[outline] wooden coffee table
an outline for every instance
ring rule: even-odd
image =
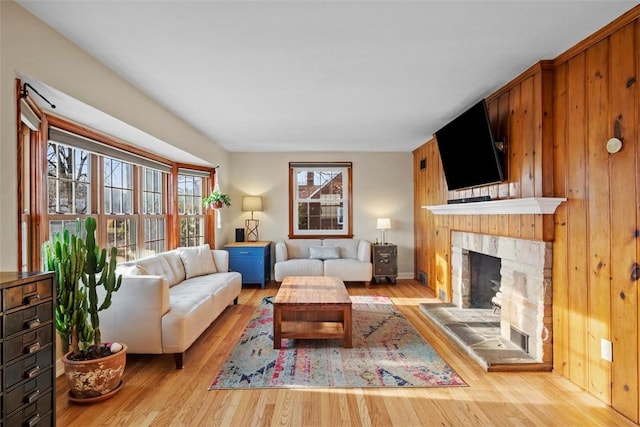
[[[352,304],[351,299],[342,280],[336,277],[310,276],[286,276],[282,282],[273,303],[274,315],[273,323],[274,349],[280,349],[282,338],[315,339],[343,339],[345,348],[352,348]]]

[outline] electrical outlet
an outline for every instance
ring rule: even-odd
[[[602,359],[607,361],[612,362],[612,342],[609,341],[603,338],[601,338],[601,357]]]

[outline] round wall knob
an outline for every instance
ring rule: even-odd
[[[620,151],[622,147],[622,142],[620,139],[616,138],[612,138],[610,139],[609,139],[606,145],[607,151],[612,154],[616,153]]]

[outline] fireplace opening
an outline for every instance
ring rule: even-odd
[[[501,259],[496,257],[476,252],[469,251],[470,289],[470,303],[469,308],[495,308],[495,304],[492,301],[500,289],[501,275]]]

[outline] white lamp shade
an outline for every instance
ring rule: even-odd
[[[378,218],[376,228],[380,230],[387,230],[391,229],[390,219],[388,218]]]
[[[241,211],[263,211],[262,198],[259,196],[243,196],[242,200],[242,204]]]

